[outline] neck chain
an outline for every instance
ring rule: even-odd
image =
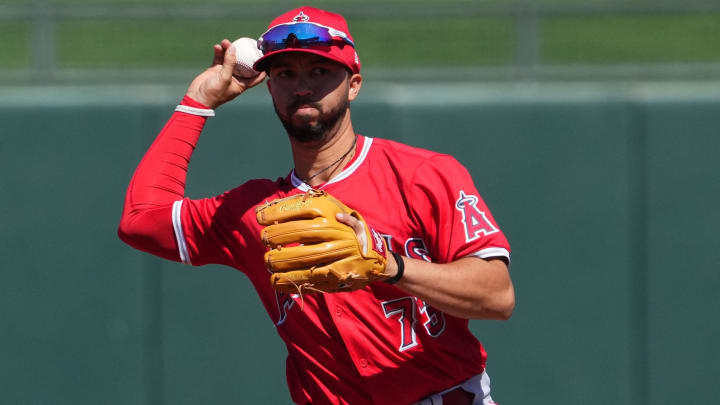
[[[357,136],[355,136],[354,140],[350,148],[342,155],[336,160],[316,173],[306,179],[301,179],[304,183],[309,185],[310,181],[319,175],[323,173],[340,162],[352,152],[355,148],[357,141]]]

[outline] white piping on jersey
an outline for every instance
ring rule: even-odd
[[[180,258],[182,263],[186,264],[191,265],[188,250],[183,231],[182,227],[181,218],[181,212],[182,208],[183,200],[178,200],[173,203],[172,214],[172,221]]]
[[[510,262],[510,254],[508,250],[504,248],[492,247],[493,248],[488,248],[480,250],[469,255],[470,256],[475,256],[483,259],[493,257],[505,257]]]
[[[364,161],[368,153],[373,140],[371,137],[365,137],[364,140],[363,146],[358,157],[355,162],[329,181],[319,188],[323,188],[330,184],[338,182],[350,176]],[[292,170],[290,179],[293,185],[301,191],[306,192],[312,188],[295,175],[295,170]]]

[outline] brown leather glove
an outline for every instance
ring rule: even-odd
[[[372,281],[385,279],[389,277],[385,272],[387,257],[387,247],[384,239],[367,225],[361,215],[324,191],[311,190],[306,193],[272,201],[256,208],[257,223],[266,226],[261,233],[262,242],[271,249],[264,255],[266,266],[272,273],[270,281],[274,289],[286,293],[327,292],[351,291],[363,288]],[[358,236],[351,227],[338,221],[336,217],[337,213],[348,213],[363,223],[365,233]]]

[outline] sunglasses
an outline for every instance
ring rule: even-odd
[[[290,48],[311,48],[321,46],[330,46],[339,42],[347,43],[354,48],[354,44],[344,32],[328,27],[317,24],[304,22],[305,23],[292,23],[279,25],[270,29],[261,35],[258,45],[263,54]]]

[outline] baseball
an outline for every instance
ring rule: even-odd
[[[262,52],[258,48],[256,39],[246,37],[242,37],[234,41],[232,45],[235,49],[237,62],[234,68],[233,74],[242,78],[249,78],[257,76],[260,72],[253,70],[253,64],[262,56]]]

